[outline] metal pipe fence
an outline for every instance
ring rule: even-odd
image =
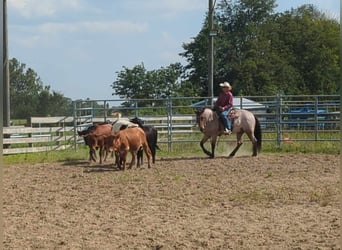
[[[181,145],[188,146],[183,143],[197,143],[203,138],[196,123],[195,109],[209,107],[213,100],[209,98],[180,97],[179,98],[132,100],[90,100],[74,102],[74,112],[72,117],[31,117],[30,124],[24,127],[19,126],[3,127],[3,142],[4,154],[13,154],[65,149],[73,147],[77,150],[77,145],[84,142],[82,138],[78,137],[77,132],[86,128],[91,125],[113,119],[110,114],[114,111],[120,111],[124,117],[132,118],[138,117],[145,121],[145,125],[152,125],[158,129],[158,144],[165,144],[168,150],[172,151],[173,147]],[[276,147],[281,147],[284,143],[307,142],[332,143],[340,141],[340,95],[302,96],[240,96],[234,98],[234,107],[248,109],[256,115],[260,122],[263,135],[263,141]],[[235,136],[225,136],[220,141],[235,141]]]
[[[340,141],[340,95],[304,95],[300,96],[290,95],[277,95],[275,96],[239,96],[234,98],[234,107],[249,110],[257,116],[260,122],[264,136],[263,140],[274,142],[278,147],[289,138],[293,141]],[[169,151],[172,149],[172,144],[176,142],[191,142],[200,140],[199,131],[196,125],[196,118],[193,110],[205,107],[210,107],[210,103],[214,102],[216,98],[212,99],[209,97],[172,97],[160,99],[130,99],[98,100],[74,101],[75,139],[76,137],[76,131],[87,126],[86,122],[78,122],[88,118],[92,121],[96,118],[100,118],[104,121],[111,120],[111,112],[116,111],[121,112],[123,117],[138,117],[145,121],[145,125],[153,125],[158,129],[160,136],[159,143],[167,143]]]

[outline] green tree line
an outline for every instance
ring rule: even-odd
[[[214,40],[214,94],[218,93],[218,82],[229,81],[233,86],[234,95],[275,95],[279,94],[292,95],[299,95],[336,94],[339,90],[340,66],[339,43],[339,22],[323,13],[312,5],[304,5],[296,9],[292,9],[283,13],[275,13],[275,0],[262,0],[258,1],[248,0],[223,0],[218,2],[215,11],[215,30],[217,34]],[[208,96],[208,61],[209,35],[208,16],[206,16],[202,28],[198,34],[191,42],[183,44],[184,52],[179,54],[186,59],[187,64],[183,66],[176,63],[158,70],[147,71],[142,64],[129,69],[125,67],[117,73],[117,77],[112,86],[114,91],[113,95],[118,95],[123,98],[130,98],[174,96]]]
[[[275,0],[217,0],[215,9],[214,22],[214,29],[217,33],[214,39],[214,95],[218,94],[218,82],[229,81],[233,86],[234,95],[254,96],[259,95],[304,95],[335,94],[339,92],[340,67],[339,38],[340,23],[335,19],[318,10],[314,5],[306,5],[280,13],[275,12],[276,5]],[[114,95],[126,100],[133,99],[155,99],[170,97],[208,97],[209,31],[208,14],[205,14],[201,31],[189,42],[182,45],[184,51],[179,53],[186,61],[185,66],[178,62],[173,63],[168,66],[148,71],[142,63],[131,68],[123,66],[120,71],[115,72],[115,79],[111,85]],[[26,69],[26,65],[13,58],[10,62],[10,82],[11,118],[26,118],[32,116],[45,116],[72,115],[72,100],[57,92],[51,90],[49,86],[44,86],[37,73],[31,68]],[[126,106],[133,105],[128,100],[121,105]],[[139,106],[146,106],[151,102],[139,103]]]
[[[36,72],[31,68],[26,68],[25,64],[19,62],[16,58],[12,58],[9,62],[10,80],[10,113],[11,119],[25,119],[34,116],[57,116],[72,115],[72,100],[66,97],[61,93],[55,91],[51,91],[50,86],[45,86]]]

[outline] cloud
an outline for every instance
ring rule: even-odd
[[[292,1],[284,0],[278,0],[277,3],[278,5],[278,9],[281,11],[289,10],[292,8],[297,8],[305,4],[311,4],[315,6],[320,11],[326,14],[329,18],[339,19],[340,15],[340,1],[332,0],[312,0],[308,2],[309,1],[301,0]]]
[[[148,26],[146,23],[138,23],[127,21],[119,20],[114,21],[85,21],[70,23],[53,23],[55,22],[44,23],[35,28],[40,32],[45,34],[72,33],[105,33],[141,33],[146,31]]]
[[[106,10],[106,5],[109,9],[113,5],[112,0],[103,0],[99,1],[95,0],[33,0],[7,0],[8,7],[20,16],[28,19],[30,18],[53,17],[57,15],[62,14],[67,11],[88,11],[101,13],[101,12]],[[207,8],[206,1],[200,0],[171,0],[124,0],[126,1],[115,2],[116,6],[123,6],[126,11],[134,12],[138,12],[142,15],[148,15],[151,13],[161,15],[165,17],[170,16],[176,16],[185,12],[196,11],[200,10],[202,11]]]
[[[167,0],[160,0],[140,1],[136,0],[136,2],[139,2],[138,6],[140,6],[147,10],[167,12],[175,12],[179,13],[193,11],[197,10],[201,10],[205,6],[203,0],[186,0],[188,1],[180,0],[175,0],[171,1]]]
[[[322,11],[330,18],[332,18],[338,20],[340,19],[340,1],[332,0],[326,0],[324,1],[319,1],[320,3],[321,8],[320,6],[321,11]],[[335,11],[332,11],[333,10]]]
[[[328,9],[334,9],[334,7],[337,11],[339,8],[335,8],[339,6],[339,1],[333,0],[311,0],[314,5],[319,6],[321,7],[319,8]]]
[[[167,18],[173,17],[174,18],[187,12],[200,11],[205,11],[207,7],[207,2],[202,0],[186,0],[188,1],[180,0],[150,0],[146,1],[138,0],[128,0],[123,3],[124,8],[133,12],[139,12],[143,15],[149,15],[153,14],[155,16]]]
[[[26,47],[33,47],[34,45],[45,44],[49,47],[53,44],[55,39],[60,39],[66,35],[76,37],[83,34],[91,35],[92,34],[102,34],[108,37],[115,35],[144,33],[148,31],[148,25],[145,23],[139,23],[121,20],[114,21],[83,21],[70,23],[48,22],[37,25],[11,25],[10,28],[16,36],[13,38],[16,43]]]
[[[54,16],[58,13],[67,10],[78,10],[82,8],[81,0],[8,0],[7,3],[8,8],[14,11],[19,15],[25,18],[49,17]]]

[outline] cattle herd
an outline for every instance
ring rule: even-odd
[[[111,153],[115,158],[115,165],[120,169],[125,170],[127,160],[127,156],[130,151],[132,157],[129,168],[136,164],[137,168],[141,166],[143,162],[143,153],[147,155],[148,167],[150,168],[152,163],[155,163],[156,150],[159,149],[157,142],[158,134],[156,129],[152,126],[148,126],[144,125],[142,120],[136,117],[136,118],[130,120],[127,118],[122,118],[120,113],[116,112],[112,113],[115,119],[114,122],[109,122],[93,125],[82,131],[78,131],[78,135],[84,138],[84,142],[89,148],[89,161],[97,162],[96,151],[99,150],[99,163],[102,164]]]

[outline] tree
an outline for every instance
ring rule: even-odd
[[[234,94],[239,95],[264,95],[287,94],[332,94],[337,92],[339,79],[339,24],[334,20],[329,19],[311,5],[306,5],[282,14],[274,13],[275,0],[262,0],[258,1],[248,0],[223,0],[218,3],[215,17],[217,34],[215,41],[214,92],[218,93],[218,83],[227,80],[232,83]],[[208,42],[209,34],[207,22],[205,22],[199,34],[190,43],[182,45],[185,51],[181,55],[189,62],[185,67],[187,74],[187,79],[198,87],[200,95],[207,96],[208,68]]]
[[[296,9],[281,14],[277,20],[282,28],[280,35],[282,43],[281,50],[286,52],[282,54],[287,60],[289,65],[296,69],[297,73],[301,78],[300,81],[290,83],[296,91],[292,94],[335,94],[339,85],[339,70],[340,66],[339,53],[339,25],[337,21],[332,19],[328,19],[324,14],[320,12],[312,5],[304,5]]]
[[[40,116],[70,115],[72,114],[72,102],[70,98],[66,98],[61,94],[56,92],[50,93],[50,86],[44,86],[43,83],[37,73],[31,68],[26,69],[26,65],[21,63],[16,58],[12,58],[9,65],[10,71],[10,87],[11,117],[14,119],[21,119],[39,115]]]
[[[39,94],[43,89],[42,83],[40,79],[34,70],[30,68],[26,69],[26,65],[21,63],[16,59],[14,58],[10,60],[10,96],[11,118],[27,118],[36,115],[37,108],[39,101]]]
[[[117,95],[121,98],[126,99],[144,99],[147,101],[142,101],[138,104],[145,106],[151,103],[148,99],[152,100],[160,98],[164,98],[172,96],[177,96],[181,94],[191,92],[189,84],[185,82],[183,86],[180,80],[183,70],[180,63],[171,64],[165,68],[163,67],[157,70],[152,70],[150,71],[146,70],[143,63],[139,64],[130,69],[125,67],[119,72],[117,72],[117,80],[112,83],[112,87],[114,91],[113,95]],[[127,101],[122,105],[126,106],[130,106],[134,103]]]
[[[215,38],[215,48],[214,83],[214,92],[218,91],[217,83],[222,81],[227,80],[234,84],[234,93],[254,92],[257,86],[253,83],[258,77],[254,76],[258,70],[258,65],[263,63],[262,58],[264,57],[267,44],[264,40],[260,27],[267,21],[274,7],[274,0],[251,1],[252,0],[243,0],[239,1],[222,1],[218,3],[215,17],[217,34]],[[189,64],[184,67],[190,72],[189,80],[196,80],[200,89],[202,95],[207,96],[208,63],[208,22],[205,22],[204,26],[197,37],[191,43],[182,45],[186,52],[180,54],[186,58]],[[263,73],[258,78],[263,79],[267,78]],[[254,58],[258,58],[258,63]]]
[[[55,91],[50,92],[45,90],[40,93],[40,98],[39,107],[41,108],[45,106],[49,107],[45,110],[46,111],[41,113],[42,116],[59,116],[72,115],[73,113],[73,108],[72,101],[70,98],[66,98],[63,94]]]
[[[193,88],[197,90],[197,93],[194,94],[194,96],[208,96],[208,64],[209,60],[208,56],[209,40],[208,36],[209,32],[207,25],[204,25],[199,33],[192,42],[183,44],[184,52],[179,54],[184,57],[188,63],[188,64],[184,66],[184,79],[192,83]]]

